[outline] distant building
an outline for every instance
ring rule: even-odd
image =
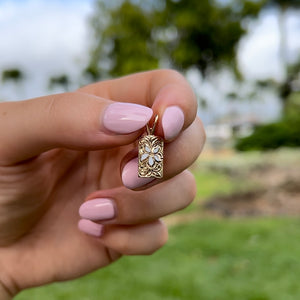
[[[261,123],[254,117],[252,115],[248,116],[234,116],[230,115],[232,116],[227,116],[223,118],[214,124],[207,125],[205,129],[207,138],[207,144],[215,149],[219,149],[231,146],[233,141],[237,137],[245,137],[251,135],[255,127]]]

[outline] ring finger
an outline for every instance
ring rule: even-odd
[[[194,198],[196,190],[195,179],[189,171],[185,171],[169,180],[165,181],[158,185],[153,186],[143,191],[135,191],[129,190],[123,187],[109,190],[103,190],[95,192],[88,197],[86,202],[80,208],[79,213],[81,218],[105,224],[119,224],[124,225],[145,223],[150,222],[184,208],[191,203]]]

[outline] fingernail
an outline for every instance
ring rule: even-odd
[[[106,109],[104,113],[103,122],[105,128],[116,133],[122,134],[126,134],[131,133],[140,129],[144,127],[149,121],[153,113],[152,109],[148,108],[148,107],[136,104],[128,103],[123,103],[117,102],[109,105]]]
[[[79,213],[82,218],[87,219],[94,221],[96,220],[99,221],[107,220],[111,219],[115,217],[115,211],[113,203],[110,199],[102,198],[97,198],[88,201],[82,204],[79,210]]]
[[[154,180],[153,178],[142,178],[138,177],[138,158],[134,158],[126,164],[122,172],[122,179],[124,186],[125,186],[130,189],[134,189],[145,185],[150,182]]]
[[[184,123],[184,114],[182,110],[177,106],[172,106],[165,109],[162,119],[162,125],[165,139],[168,140],[175,138],[178,135],[182,128]]]
[[[103,225],[95,223],[89,220],[83,219],[82,219],[78,222],[78,226],[79,230],[87,234],[92,236],[99,237],[102,235],[103,231]]]

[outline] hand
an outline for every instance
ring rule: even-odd
[[[195,193],[195,183],[191,174],[185,170],[198,156],[204,143],[204,132],[200,121],[196,117],[196,99],[190,87],[181,75],[173,71],[160,70],[136,74],[118,79],[92,84],[74,92],[55,95],[25,101],[0,104],[0,268],[0,288],[11,296],[26,288],[78,277],[109,264],[123,255],[150,254],[160,248],[167,240],[167,229],[159,218],[183,208],[191,202]],[[137,138],[143,133],[145,124],[152,118],[152,111],[160,117],[156,133],[168,141],[165,146],[164,179],[150,181],[137,177],[137,162],[134,158]]]

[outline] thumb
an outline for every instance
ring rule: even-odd
[[[151,109],[145,106],[131,103],[117,102],[79,92],[73,92],[48,96],[19,102],[8,102],[0,104],[0,163],[5,164],[12,164],[27,159],[31,158],[41,153],[54,148],[66,148],[78,150],[94,150],[123,145],[133,142],[140,135],[140,129],[144,127],[150,119],[153,113]]]

